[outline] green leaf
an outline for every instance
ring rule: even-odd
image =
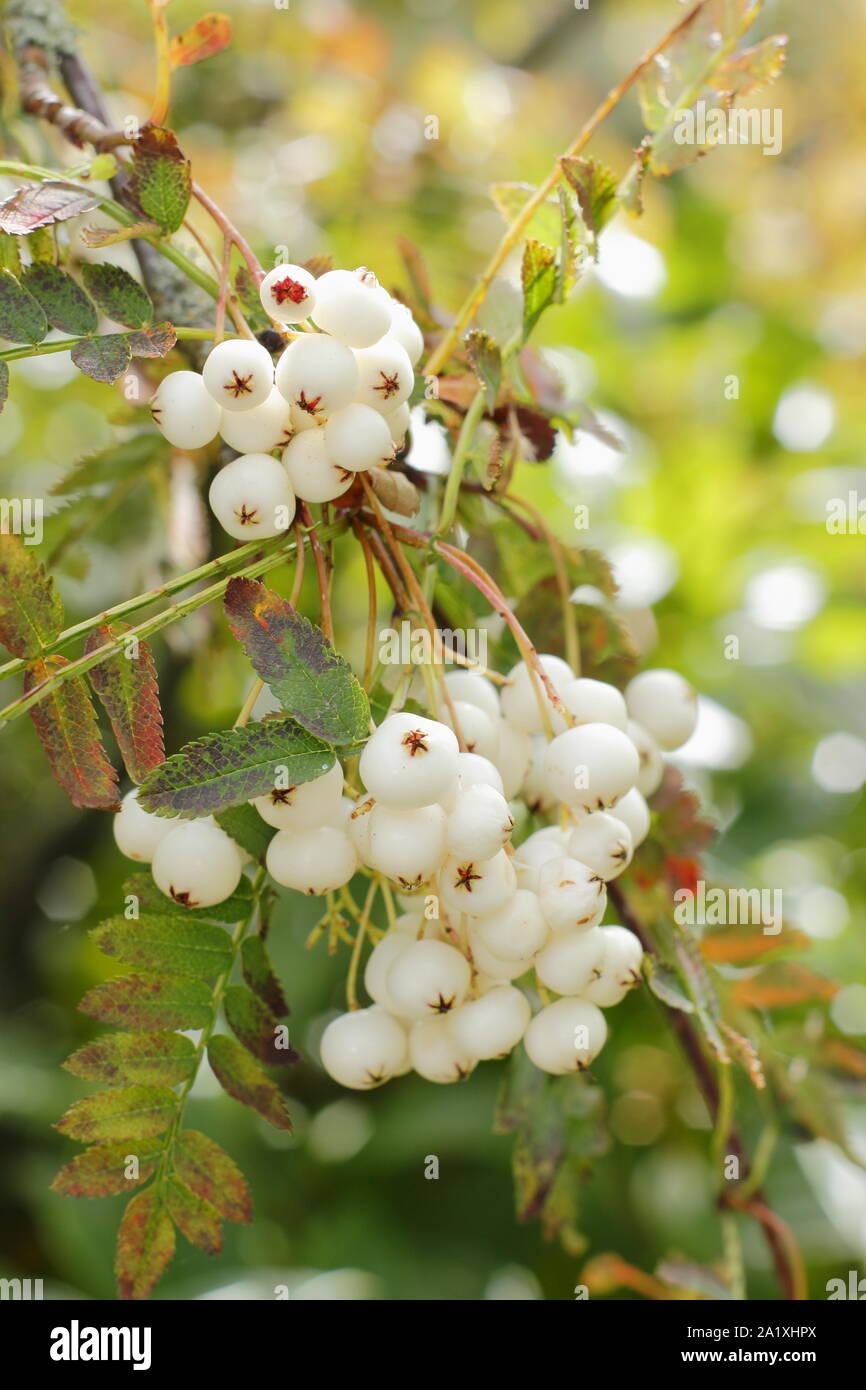
[[[564,303],[576,282],[578,275],[579,261],[582,251],[579,242],[583,229],[574,199],[561,183],[558,188],[561,217],[561,232],[554,298],[557,303]]]
[[[129,977],[119,977],[95,986],[84,997],[78,1007],[80,1012],[103,1022],[134,1029],[195,1029],[204,1027],[212,1017],[212,993],[205,983],[195,978],[171,975],[141,974]]]
[[[34,187],[22,187],[14,192],[0,204],[0,230],[16,236],[28,235],[38,228],[80,216],[94,210],[98,205],[98,200],[89,193],[70,186],[60,181],[48,180]]]
[[[15,343],[37,344],[47,335],[49,325],[45,314],[36,299],[15,277],[10,271],[3,269],[0,273],[0,337]]]
[[[219,824],[234,841],[258,862],[263,862],[269,843],[276,831],[264,821],[254,808],[245,803],[222,811],[216,817]]]
[[[505,182],[493,184],[488,192],[507,226],[511,226],[523,210],[529,198],[538,191],[532,184],[518,182]],[[560,234],[560,211],[557,197],[546,198],[534,212],[525,230],[525,234],[544,243],[551,248],[558,245]]]
[[[594,259],[598,260],[598,244],[600,233],[616,212],[617,202],[617,182],[615,176],[608,168],[597,161],[578,157],[568,157],[560,161],[564,176],[576,195],[584,224],[589,235]]]
[[[247,988],[240,985],[231,985],[225,990],[223,999],[226,1020],[239,1041],[260,1060],[270,1065],[284,1065],[296,1062],[299,1058],[292,1048],[280,1046],[284,1031],[284,1025],[279,1025],[267,1005]]]
[[[524,302],[523,313],[523,339],[528,338],[539,318],[555,297],[557,280],[556,255],[550,248],[537,241],[529,241],[525,244],[521,275]]]
[[[200,817],[249,800],[273,790],[276,781],[291,786],[317,778],[333,766],[335,759],[331,748],[287,717],[276,716],[248,725],[206,735],[169,758],[151,773],[142,784],[139,799],[145,809],[156,814]]]
[[[38,560],[32,547],[26,545],[19,536],[0,532],[0,639],[14,657],[34,657],[61,632],[64,618],[63,607],[52,580]]]
[[[338,746],[352,745],[367,739],[369,714],[368,699],[349,665],[314,625],[287,602],[260,582],[236,577],[229,582],[225,597],[225,609],[230,628],[258,673],[287,711],[310,733]]]
[[[116,811],[119,807],[117,777],[103,747],[94,709],[86,682],[82,677],[75,676],[56,685],[36,703],[28,711],[56,780],[76,807]],[[30,661],[25,673],[23,685],[25,693],[33,692],[58,671],[70,665],[64,657],[54,656]]]
[[[127,771],[134,782],[139,783],[165,760],[162,720],[156,669],[150,647],[142,640],[136,639],[114,655],[104,660],[89,671],[90,680],[107,714]],[[130,630],[128,624],[116,623],[97,627],[89,633],[83,649],[86,656]]]
[[[71,1073],[81,1078],[111,1085],[120,1082],[147,1086],[160,1085],[173,1086],[187,1080],[194,1073],[196,1052],[190,1039],[179,1033],[168,1031],[147,1031],[143,1032],[110,1034],[89,1042],[72,1054],[63,1065]]]
[[[246,1225],[252,1218],[252,1204],[248,1186],[240,1171],[228,1155],[208,1136],[193,1130],[183,1130],[178,1137],[174,1149],[175,1173],[195,1194],[209,1203],[223,1219]]]
[[[164,232],[173,233],[181,226],[190,200],[192,183],[190,164],[180,149],[175,136],[170,130],[148,124],[143,128],[133,149],[128,191],[137,203],[143,214],[157,222]]]
[[[85,339],[75,344],[70,353],[72,361],[86,376],[103,384],[113,384],[128,368],[131,358],[131,352],[127,336],[122,334],[111,334]]]
[[[119,1229],[115,1267],[119,1298],[125,1301],[146,1299],[159,1280],[175,1252],[174,1228],[162,1202],[160,1193],[152,1186],[132,1198],[126,1209]]]
[[[283,1018],[289,1014],[289,1008],[281,985],[273,969],[264,943],[259,935],[244,938],[241,947],[241,964],[243,976],[249,986],[276,1018]]]
[[[135,921],[118,916],[108,919],[90,932],[90,937],[104,953],[120,960],[123,964],[148,971],[172,973],[212,982],[231,965],[232,951],[230,939],[224,928],[210,923],[190,921],[185,917],[178,921],[174,915],[157,916],[148,914]]]
[[[29,266],[23,273],[22,282],[41,307],[50,325],[57,330],[76,336],[85,336],[95,333],[98,325],[97,314],[90,300],[75,280],[58,266],[45,262],[39,262]]]
[[[164,1086],[131,1085],[122,1088],[101,1092],[74,1103],[54,1127],[67,1136],[87,1143],[108,1140],[133,1140],[162,1134],[169,1128],[178,1105],[178,1097],[175,1092]]]
[[[169,1213],[178,1228],[188,1241],[208,1255],[219,1254],[222,1248],[222,1230],[218,1213],[209,1202],[195,1193],[180,1180],[173,1176],[167,1185],[166,1204]]]
[[[651,992],[667,1006],[682,1012],[691,1013],[695,1011],[695,1004],[684,991],[676,974],[668,968],[660,964],[652,957],[645,957],[647,983]]]
[[[476,329],[466,334],[465,341],[466,351],[470,364],[485,392],[487,408],[491,412],[495,407],[502,376],[502,359],[499,345],[486,333]]]
[[[169,446],[163,436],[155,431],[144,431],[77,462],[61,480],[53,485],[51,491],[53,495],[68,496],[107,484],[116,483],[127,477],[135,476],[154,464],[164,462],[168,455]]]
[[[78,1155],[61,1169],[51,1185],[52,1190],[65,1195],[80,1197],[110,1196],[128,1192],[150,1177],[157,1167],[164,1142],[159,1136],[148,1139],[118,1140],[93,1146]],[[128,1177],[130,1157],[138,1160],[138,1171],[135,1177]]]
[[[121,267],[109,263],[85,264],[81,268],[86,289],[109,319],[131,329],[139,329],[153,317],[153,306],[149,296],[143,286]]]
[[[169,916],[174,922],[187,921],[197,922],[202,921],[222,923],[230,925],[249,917],[253,904],[251,889],[247,880],[241,880],[234,894],[219,904],[203,908],[189,908],[175,903],[157,888],[150,874],[133,874],[125,883],[123,889],[124,899],[134,899],[138,913],[153,913],[159,916]]]
[[[212,1070],[228,1095],[256,1111],[277,1129],[291,1130],[292,1126],[281,1095],[273,1081],[265,1074],[242,1046],[227,1036],[219,1035],[211,1038],[208,1047],[208,1057]]]

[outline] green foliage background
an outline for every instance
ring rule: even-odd
[[[866,17],[853,0],[822,6],[769,3],[760,33],[789,32],[790,57],[782,82],[747,103],[782,108],[785,141],[779,158],[749,146],[719,149],[684,174],[649,188],[644,221],[626,228],[662,252],[667,283],[651,298],[620,297],[592,278],[542,323],[540,343],[576,351],[569,361],[594,408],[614,413],[629,434],[629,452],[610,474],[571,477],[526,466],[518,485],[568,538],[574,502],[590,503],[592,544],[655,536],[679,573],[655,607],[658,664],[672,664],[750,727],[754,752],[740,767],[697,775],[725,827],[710,867],[734,883],[783,888],[790,904],[816,884],[846,896],[850,917],[843,931],[826,935],[826,895],[798,925],[815,936],[808,963],[849,985],[865,979],[863,797],[822,791],[810,769],[816,743],[840,729],[864,737],[864,537],[827,534],[823,502],[866,484],[862,411],[864,114],[858,96]],[[599,97],[673,20],[673,4],[619,0],[578,11],[566,0],[476,0],[463,4],[292,0],[291,9],[225,0],[236,27],[232,49],[176,77],[172,120],[198,179],[232,214],[266,261],[280,244],[297,260],[328,250],[340,265],[370,264],[387,285],[406,284],[395,241],[405,235],[424,249],[439,303],[455,308],[501,231],[486,188],[498,180],[541,178]],[[327,1295],[421,1299],[570,1298],[583,1264],[513,1221],[508,1138],[490,1135],[498,1068],[486,1064],[463,1086],[440,1088],[406,1078],[364,1097],[338,1092],[313,1065],[290,1074],[295,1136],[276,1133],[225,1097],[209,1078],[194,1091],[189,1120],[219,1140],[250,1178],[258,1216],[252,1228],[227,1230],[227,1253],[214,1264],[184,1244],[156,1296],[272,1296],[273,1285],[344,1269],[362,1271]],[[33,730],[23,722],[2,735],[0,814],[3,868],[0,1273],[44,1277],[53,1293],[113,1297],[112,1247],[122,1201],[76,1202],[47,1191],[70,1147],[49,1126],[84,1089],[59,1062],[92,1033],[75,1002],[113,967],[87,942],[86,929],[115,910],[127,866],[115,851],[107,817],[73,812],[48,776]],[[585,1191],[583,1226],[591,1255],[610,1249],[647,1271],[673,1251],[710,1264],[722,1255],[702,1111],[687,1069],[648,999],[636,995],[612,1016],[614,1040],[598,1063],[615,1139]],[[71,622],[194,564],[206,543],[190,480],[176,479],[172,520],[168,479],[142,478],[100,526],[60,553],[61,588]],[[121,395],[80,378],[61,388],[19,364],[0,426],[0,492],[40,497],[76,459],[110,443],[112,414],[125,419]],[[810,1297],[823,1298],[826,1280],[862,1265],[866,1248],[866,1178],[806,1135],[777,1149],[767,1193],[798,1232],[810,1268]],[[234,718],[249,676],[217,609],[197,614],[157,643],[170,749]],[[113,116],[145,115],[153,74],[146,5],[73,4],[86,55],[108,87]],[[291,1000],[293,1042],[307,1053],[321,1014],[340,1004],[345,962],[302,950],[315,908],[281,904],[270,945]],[[750,577],[782,563],[806,567],[822,587],[815,615],[787,631],[745,626]],[[771,428],[781,392],[806,380],[830,392],[837,423],[819,451],[783,448]],[[337,643],[352,656],[362,653],[365,597],[358,555],[345,543],[336,584]],[[621,172],[642,133],[633,96],[604,128],[591,150]],[[776,1296],[759,1232],[744,1222],[750,1297]],[[38,163],[60,148],[32,122],[15,126]],[[864,1144],[862,1089],[845,1095],[851,1132]],[[200,5],[174,0],[169,15],[176,31],[200,16]],[[742,1080],[747,1136],[754,1143],[758,1111]],[[724,637],[742,634],[741,659],[725,660]],[[440,1180],[424,1180],[425,1156],[439,1156]],[[427,116],[439,117],[439,139],[422,138]],[[728,375],[739,376],[739,400],[724,397]]]

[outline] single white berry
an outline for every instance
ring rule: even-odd
[[[631,834],[627,826],[612,813],[597,811],[581,817],[577,822],[569,838],[567,851],[569,856],[585,864],[607,882],[620,875],[630,862],[633,854],[633,844]]]
[[[615,803],[612,809],[612,814],[626,825],[630,832],[635,850],[645,840],[650,828],[650,813],[645,799],[637,788],[633,788]]]
[[[501,705],[503,717],[526,733],[539,734],[545,731],[540,706],[546,709],[554,733],[566,728],[566,721],[552,706],[540,676],[521,661],[508,672],[508,682],[502,690]],[[558,695],[563,687],[575,680],[575,673],[566,662],[555,655],[544,654],[539,657],[539,662]]]
[[[582,997],[602,1008],[613,1007],[639,982],[643,951],[639,938],[626,928],[616,925],[600,928],[603,938],[603,952],[598,966],[599,974],[581,991]]]
[[[387,298],[382,293],[377,281],[365,267],[353,272],[342,269],[327,272],[316,281],[316,298],[315,323],[323,332],[354,348],[366,348],[376,343],[389,331],[391,320]]]
[[[354,353],[358,374],[357,400],[386,416],[390,415],[410,397],[414,384],[414,372],[408,356],[402,346],[393,338],[386,337],[372,347]]]
[[[424,337],[409,308],[401,302],[391,299],[391,320],[388,332],[405,350],[414,369],[424,352]]]
[[[387,717],[367,741],[359,763],[360,776],[368,792],[385,805],[410,808],[427,805],[452,795],[456,785],[459,747],[453,732],[442,723],[414,714],[401,712]]]
[[[259,287],[260,298],[265,312],[273,319],[285,324],[295,324],[303,322],[314,313],[316,306],[316,279],[310,272],[300,266],[288,263],[279,265],[266,274]]]
[[[369,844],[367,861],[370,867],[398,882],[404,890],[412,890],[428,880],[440,867],[446,855],[446,816],[442,808],[435,804],[414,808],[395,808],[379,803],[369,814]]]
[[[402,449],[410,426],[411,418],[409,403],[405,402],[394,411],[389,413],[385,416],[392,442],[397,450]]]
[[[629,715],[649,733],[661,749],[668,751],[678,748],[690,738],[696,726],[698,709],[695,691],[679,673],[666,669],[655,669],[642,672],[634,677],[626,688],[625,697]]]
[[[466,751],[477,753],[491,761],[495,761],[499,747],[499,726],[501,722],[498,718],[494,720],[477,705],[458,700],[452,700],[453,713],[447,704],[443,706],[442,719],[451,728],[455,728],[455,720]]]
[[[453,701],[475,705],[483,711],[491,721],[496,722],[500,719],[500,705],[498,693],[492,682],[478,672],[466,669],[456,669],[445,674],[445,684],[450,696]]]
[[[320,1056],[323,1067],[334,1080],[344,1087],[361,1090],[370,1089],[383,1083],[404,1069],[408,1056],[406,1032],[399,1022],[377,1005],[364,1009],[355,1010],[341,1015],[331,1021],[325,1029],[320,1042]]]
[[[462,1005],[449,1016],[448,1024],[452,1037],[467,1054],[482,1060],[504,1057],[510,1053],[523,1036],[531,1018],[531,1007],[525,995],[512,985],[502,983],[492,988],[481,996]]]
[[[358,472],[385,465],[393,459],[394,447],[387,421],[377,411],[358,403],[353,403],[330,415],[323,432],[328,453],[336,465],[351,472]]]
[[[502,848],[510,836],[513,822],[507,803],[502,795],[490,785],[479,784],[458,792],[454,806],[447,819],[447,845],[449,854],[466,856],[473,859],[490,859]]]
[[[587,930],[601,920],[606,906],[607,894],[605,881],[584,864],[568,856],[550,860],[541,866],[539,873],[539,897],[541,909],[552,931]]]
[[[371,998],[391,1013],[396,1015],[398,1010],[387,989],[387,975],[391,966],[401,952],[407,949],[417,937],[411,930],[394,929],[388,932],[375,946],[368,959],[364,975],[364,986]]]
[[[311,429],[297,434],[282,453],[282,464],[296,496],[305,501],[318,503],[333,500],[340,496],[351,486],[354,474],[337,466],[329,455],[322,430]]]
[[[529,770],[532,753],[532,744],[529,734],[503,719],[499,726],[499,746],[496,764],[502,777],[504,795],[510,800],[517,796]]]
[[[412,1067],[425,1079],[440,1084],[446,1084],[465,1079],[475,1067],[477,1059],[466,1051],[452,1035],[447,1016],[434,1017],[416,1022],[409,1031],[409,1055]]]
[[[267,453],[277,448],[284,448],[292,437],[291,408],[274,386],[267,399],[262,404],[244,412],[223,412],[220,427],[220,434],[226,443],[241,454],[256,453]]]
[[[510,902],[497,913],[478,919],[475,924],[476,936],[491,953],[502,961],[525,962],[543,948],[549,936],[549,929],[542,913],[538,898],[534,892],[519,887]]]
[[[459,790],[465,791],[474,786],[481,785],[492,787],[504,796],[503,780],[497,768],[493,762],[477,753],[465,751],[461,751],[458,756],[457,781]]]
[[[218,825],[207,821],[174,822],[171,831],[161,839],[154,852],[152,863],[152,874],[157,887],[176,902],[187,908],[209,907],[221,902],[234,892],[240,880],[242,869],[241,854],[234,842]]]
[[[155,423],[165,438],[177,448],[191,450],[203,447],[214,439],[219,429],[221,416],[220,408],[208,391],[200,375],[192,371],[179,371],[168,374],[160,383],[150,402],[150,410]]]
[[[324,422],[332,414],[346,406],[354,399],[359,383],[358,369],[351,349],[324,334],[308,334],[300,336],[285,349],[277,362],[275,378],[277,388],[286,400],[315,423]]]
[[[113,831],[116,844],[122,853],[129,858],[144,863],[150,863],[161,840],[178,825],[176,820],[158,816],[146,811],[140,804],[138,798],[138,789],[133,789],[123,797],[120,811],[113,817]]]
[[[286,472],[281,463],[267,454],[245,454],[226,465],[215,475],[209,490],[209,503],[220,524],[228,534],[243,541],[272,537],[288,529],[295,515],[296,497]]]
[[[249,410],[264,403],[269,397],[274,385],[274,365],[270,354],[264,346],[255,340],[231,339],[217,344],[212,348],[204,364],[201,377],[207,390],[223,410],[240,412]]]
[[[501,850],[489,859],[472,859],[462,856],[452,856],[445,862],[438,876],[439,893],[442,905],[449,916],[462,913],[472,917],[488,916],[504,907],[512,898],[516,890],[516,875],[511,860],[505,850]]]
[[[456,947],[436,940],[417,940],[410,943],[406,950],[396,954],[386,973],[385,986],[388,995],[401,1015],[418,1020],[435,1013],[447,1013],[462,1002],[469,988],[471,971],[467,960]]]
[[[588,678],[578,678],[562,686],[561,693],[562,702],[574,717],[577,724],[596,723],[608,723],[621,730],[626,731],[628,715],[624,698],[617,688],[605,682]]]
[[[658,745],[652,735],[634,720],[630,719],[628,725],[628,734],[637,752],[639,760],[639,767],[636,783],[637,790],[645,797],[651,796],[658,788],[663,780],[665,763]]]
[[[524,1037],[524,1045],[531,1061],[540,1069],[548,1073],[561,1074],[585,1070],[602,1049],[607,1037],[607,1027],[604,1016],[596,1006],[581,999],[562,998],[547,1006],[532,1018]]]
[[[486,979],[502,983],[517,979],[527,973],[534,963],[534,953],[529,953],[521,957],[501,958],[488,948],[482,934],[482,923],[484,919],[470,919],[468,935],[469,945],[476,970]]]
[[[609,724],[591,723],[571,728],[556,736],[547,747],[544,759],[544,767],[550,789],[559,801],[581,810],[607,809],[636,783],[639,770],[638,754],[629,737]]]
[[[345,830],[331,825],[324,825],[303,831],[280,830],[269,843],[266,855],[266,864],[269,872],[277,883],[308,895],[319,895],[341,887],[350,881],[358,866],[358,859],[353,843]]]
[[[267,824],[279,830],[306,830],[331,822],[340,810],[343,785],[343,770],[338,760],[322,775],[307,782],[284,786],[275,786],[273,791],[253,799],[252,803]]]
[[[530,811],[537,813],[543,813],[553,810],[557,803],[557,798],[552,789],[546,763],[548,743],[544,735],[529,736],[529,762],[520,789],[520,793]]]
[[[541,867],[550,860],[563,858],[566,854],[567,836],[560,831],[558,827],[548,827],[529,836],[515,851],[514,861],[519,887],[534,892],[538,891]]]
[[[569,931],[553,935],[544,949],[540,951],[535,960],[535,968],[538,979],[542,985],[560,995],[581,995],[589,984],[599,975],[605,945],[603,929],[597,926],[587,931]]]

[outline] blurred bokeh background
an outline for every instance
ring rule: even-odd
[[[784,78],[748,102],[782,111],[783,146],[775,157],[754,146],[721,147],[682,174],[648,186],[643,220],[617,219],[570,302],[546,316],[538,344],[625,445],[619,452],[580,430],[547,470],[525,465],[517,484],[567,538],[576,501],[590,505],[589,541],[611,554],[621,585],[621,606],[643,652],[686,673],[704,695],[699,729],[678,760],[722,827],[706,876],[783,890],[787,918],[811,939],[810,966],[843,984],[833,999],[807,1006],[813,1033],[827,1024],[855,1044],[866,1037],[864,786],[866,779],[866,553],[855,507],[866,494],[863,352],[866,347],[866,159],[862,72],[866,11],[854,0],[819,6],[770,0],[756,32],[791,35]],[[340,265],[370,264],[389,287],[407,287],[396,238],[423,248],[439,305],[454,310],[502,232],[489,184],[542,178],[600,96],[673,21],[678,7],[655,0],[594,0],[584,12],[567,0],[365,0],[221,1],[236,26],[231,49],[176,76],[172,120],[198,180],[231,213],[266,262],[284,245],[294,261],[329,251]],[[269,1297],[280,1282],[309,1298],[570,1299],[583,1265],[513,1219],[508,1138],[490,1135],[498,1067],[488,1063],[458,1088],[405,1079],[371,1095],[346,1095],[309,1063],[289,1076],[295,1135],[276,1134],[202,1078],[192,1096],[191,1121],[221,1141],[250,1178],[258,1216],[252,1228],[227,1230],[227,1253],[213,1264],[183,1243],[158,1297]],[[34,732],[24,720],[1,733],[0,828],[3,867],[0,1274],[41,1276],[55,1296],[112,1297],[112,1249],[122,1199],[77,1203],[47,1189],[73,1147],[49,1126],[86,1089],[59,1065],[93,1030],[74,1007],[85,988],[114,971],[87,941],[87,929],[116,908],[124,874],[107,816],[73,812],[47,774]],[[586,1188],[582,1222],[591,1255],[612,1249],[645,1271],[673,1251],[710,1264],[722,1254],[703,1112],[688,1071],[650,1001],[633,996],[616,1012],[616,1039],[599,1061],[614,1142]],[[78,539],[47,538],[69,615],[83,617],[197,563],[210,546],[191,464],[155,489],[144,479]],[[74,461],[105,446],[129,411],[120,394],[83,379],[59,357],[14,366],[11,400],[0,418],[0,489],[5,497],[43,495]],[[766,1182],[769,1196],[796,1230],[808,1262],[811,1298],[866,1259],[866,1174],[807,1134],[779,1144]],[[216,611],[204,610],[156,641],[171,748],[235,717],[249,676]],[[70,10],[116,117],[146,116],[154,73],[147,5],[76,0]],[[297,899],[281,904],[270,942],[292,1003],[294,1042],[308,1054],[325,1012],[340,1005],[344,963],[302,948],[314,911]],[[644,133],[633,94],[606,124],[591,150],[620,172]],[[354,651],[365,616],[356,558],[346,546],[337,583],[338,637]],[[766,1251],[755,1229],[743,1225],[751,1297],[776,1297]],[[30,121],[15,128],[33,162],[78,158]],[[852,1144],[866,1157],[866,1113],[853,1081],[844,1099]],[[853,495],[853,534],[828,531],[827,503]],[[200,4],[172,0],[174,31],[200,17]],[[425,1156],[440,1157],[440,1180],[424,1181]],[[748,1100],[744,1129],[753,1142],[759,1117]]]

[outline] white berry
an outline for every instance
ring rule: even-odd
[[[220,434],[226,443],[241,454],[252,453],[267,453],[277,448],[284,448],[292,437],[291,408],[274,386],[268,397],[262,404],[244,412],[223,412],[220,427]]]
[[[471,859],[461,856],[453,856],[448,859],[439,873],[438,882],[440,898],[447,914],[465,914],[471,917],[487,916],[503,908],[512,898],[516,890],[516,875],[511,860],[505,850],[501,850],[489,859]]]
[[[540,1070],[555,1074],[563,1074],[586,1069],[601,1050],[607,1037],[607,1027],[604,1016],[595,1005],[580,999],[562,998],[542,1009],[531,1021],[524,1037],[524,1045],[531,1060]]]
[[[597,811],[586,815],[579,819],[570,835],[568,843],[568,855],[585,864],[607,882],[620,875],[631,861],[633,850],[632,838],[628,827],[612,813]]]
[[[552,789],[547,770],[546,762],[548,743],[544,736],[539,734],[529,737],[529,762],[520,789],[521,795],[530,811],[540,813],[551,811],[556,807],[557,798]]]
[[[284,324],[295,324],[303,322],[314,313],[316,306],[316,279],[310,272],[300,266],[288,263],[279,265],[266,274],[259,288],[262,306],[270,317]]]
[[[582,997],[602,1008],[612,1007],[619,1003],[639,981],[643,950],[639,938],[625,927],[615,925],[602,928],[603,950],[599,965],[599,974],[581,991]]]
[[[174,822],[171,831],[161,839],[154,852],[152,863],[153,878],[160,890],[175,901],[188,908],[207,907],[220,903],[234,892],[240,880],[242,869],[241,855],[233,840],[217,825],[206,821]]]
[[[375,1004],[369,1008],[342,1014],[328,1024],[320,1040],[320,1054],[322,1065],[333,1080],[348,1088],[362,1090],[380,1085],[404,1069],[408,1057],[406,1032],[399,1022]]]
[[[452,1035],[447,1016],[434,1017],[415,1022],[409,1033],[409,1055],[412,1066],[419,1075],[432,1082],[446,1084],[465,1079],[474,1068],[477,1059],[466,1051]]]
[[[387,299],[382,293],[374,277],[365,268],[352,272],[342,269],[330,271],[321,276],[316,283],[316,301],[315,322],[323,332],[354,348],[366,348],[376,343],[389,331],[391,320]]]
[[[512,985],[503,983],[495,986],[478,998],[463,1004],[449,1016],[448,1025],[452,1036],[460,1047],[469,1055],[484,1060],[507,1056],[523,1037],[531,1017],[531,1008],[525,995]]]
[[[502,689],[501,704],[503,717],[518,728],[529,734],[541,734],[545,729],[539,705],[545,708],[555,732],[565,728],[565,721],[552,706],[540,676],[521,661],[516,664],[508,674],[508,684]],[[558,694],[564,686],[575,680],[575,674],[567,663],[556,655],[544,654],[539,657],[539,662]]]
[[[477,705],[452,699],[453,715],[448,705],[444,705],[441,718],[452,728],[458,727],[466,751],[475,752],[491,761],[495,761],[499,747],[499,719],[491,719],[487,713]]]
[[[279,830],[304,830],[330,823],[340,809],[343,785],[343,770],[338,760],[322,775],[309,781],[284,787],[275,786],[273,791],[254,799],[252,803],[267,824]]]
[[[482,935],[483,920],[471,919],[468,934],[469,943],[475,967],[486,978],[500,983],[507,982],[520,978],[530,969],[534,962],[534,956],[531,952],[523,956],[506,959],[498,956],[488,948]]]
[[[283,352],[276,365],[276,386],[285,399],[314,422],[324,422],[332,414],[346,406],[354,399],[359,383],[358,369],[351,349],[324,334],[304,334],[291,343]]]
[[[694,731],[697,720],[697,698],[691,685],[677,672],[665,669],[643,671],[633,678],[626,689],[625,698],[630,716],[646,730],[663,750],[672,751],[685,743]]]
[[[650,813],[645,798],[637,788],[633,788],[615,803],[612,809],[612,814],[629,828],[635,850],[645,840],[650,828]]]
[[[448,816],[447,827],[447,845],[450,854],[482,859],[492,858],[506,843],[513,827],[513,821],[505,798],[491,786],[479,784],[458,792],[455,806]]]
[[[351,486],[353,479],[352,473],[337,466],[329,455],[322,430],[312,429],[296,434],[283,452],[282,463],[296,496],[305,501],[318,503],[333,500],[340,496]]]
[[[483,710],[490,720],[497,722],[500,717],[500,705],[498,693],[492,682],[478,672],[465,669],[459,669],[446,673],[445,684],[452,700],[474,705]]]
[[[281,830],[270,841],[266,856],[267,869],[277,883],[309,895],[318,895],[341,887],[350,881],[358,866],[358,859],[353,843],[345,830],[331,825],[321,826],[300,832]]]
[[[562,686],[561,693],[562,702],[574,717],[577,724],[596,723],[608,723],[621,730],[626,731],[628,715],[624,698],[617,688],[605,682],[587,678],[578,678]]]
[[[390,806],[412,808],[430,804],[452,794],[456,785],[459,746],[453,732],[442,723],[409,713],[398,713],[387,717],[368,740],[360,759],[359,772],[366,789],[379,801]]]
[[[585,989],[599,973],[605,945],[604,928],[594,927],[587,931],[569,931],[553,935],[548,943],[535,959],[535,968],[538,979],[545,987],[561,995],[582,995]]]
[[[386,465],[394,457],[394,447],[387,421],[376,411],[367,406],[357,403],[353,403],[331,415],[323,430],[325,443],[330,457],[337,466],[352,472],[364,471],[376,466]]]
[[[294,517],[296,506],[295,494],[283,465],[268,454],[246,454],[227,464],[215,475],[209,490],[210,506],[223,529],[230,535],[243,541],[272,537],[288,529]]]
[[[536,893],[519,887],[510,901],[500,911],[475,921],[475,932],[477,937],[492,954],[503,961],[521,962],[533,957],[544,945],[549,936],[549,929],[545,920]]]
[[[391,320],[388,332],[405,350],[412,366],[415,367],[424,352],[424,337],[409,308],[400,302],[392,299]]]
[[[402,449],[411,423],[411,413],[409,403],[405,402],[394,411],[389,413],[385,416],[392,442],[396,449]]]
[[[532,744],[529,734],[503,719],[499,726],[499,745],[496,763],[503,780],[503,792],[509,800],[514,798],[519,792],[529,770],[532,753]]]
[[[386,416],[390,415],[410,397],[414,384],[414,372],[408,356],[402,346],[395,339],[386,337],[374,346],[354,353],[358,374],[357,400]]]
[[[191,450],[203,447],[214,439],[219,429],[221,415],[220,408],[208,391],[200,375],[192,371],[177,371],[169,374],[162,380],[150,402],[150,408],[153,419],[163,436],[177,448]]]
[[[436,1013],[446,1013],[462,1002],[469,988],[471,971],[468,961],[454,946],[435,940],[412,941],[405,951],[398,952],[386,973],[385,982],[387,993],[401,1015],[417,1020]]]
[[[417,888],[437,871],[446,855],[446,817],[442,808],[435,804],[414,808],[395,808],[379,803],[369,814],[369,842],[367,863],[379,872],[396,881],[406,890]]]
[[[663,780],[665,764],[658,745],[652,735],[634,720],[628,720],[628,734],[638,754],[639,762],[639,769],[636,781],[637,790],[645,797],[651,796],[658,788]]]
[[[541,868],[539,874],[539,894],[541,909],[552,931],[585,930],[597,924],[602,918],[607,902],[606,883],[586,865],[570,857],[550,859]]]
[[[271,355],[263,345],[254,340],[233,339],[214,345],[204,364],[201,377],[207,390],[223,410],[242,412],[263,404],[268,398],[274,385],[274,368]]]
[[[161,841],[177,824],[176,820],[158,816],[146,811],[139,803],[137,789],[133,789],[123,797],[120,811],[113,817],[113,831],[116,844],[122,853],[129,858],[144,863],[150,863],[157,847]]]
[[[394,961],[415,939],[415,933],[409,930],[391,930],[375,946],[368,959],[364,975],[364,985],[367,992],[373,1000],[395,1015],[399,1012],[387,989],[387,974]]]
[[[608,724],[591,723],[568,729],[554,738],[545,751],[544,768],[551,791],[558,800],[575,808],[587,811],[609,807],[636,783],[639,770],[638,755],[628,735]]]

